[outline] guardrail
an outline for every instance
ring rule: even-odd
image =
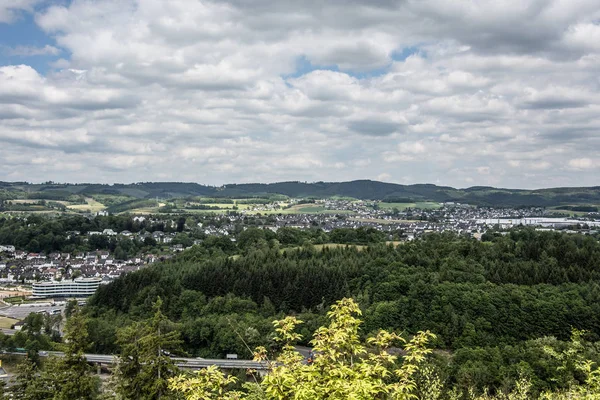
[[[202,359],[194,358],[172,357],[172,359],[177,367],[188,369],[199,369],[206,368],[210,366],[216,366],[223,369],[251,369],[265,371],[269,369],[269,364],[266,362],[260,362],[251,360],[221,359]],[[115,364],[118,357],[114,355],[94,354],[84,354],[85,357],[88,362],[110,364]],[[42,351],[38,354],[43,357],[52,356],[63,357],[65,353],[50,351]],[[27,354],[22,352],[10,352],[6,354],[21,355]]]

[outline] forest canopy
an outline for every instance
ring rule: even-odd
[[[501,387],[505,380],[516,376],[523,365],[536,378],[532,381],[539,389],[558,386],[551,363],[544,355],[544,346],[563,349],[570,337],[573,328],[587,331],[586,338],[591,344],[600,340],[600,245],[594,237],[521,229],[505,235],[489,233],[480,241],[452,234],[431,234],[419,240],[398,245],[375,243],[366,247],[346,246],[316,248],[311,245],[285,249],[278,240],[249,237],[242,250],[212,242],[193,247],[176,258],[127,275],[99,289],[87,307],[95,350],[102,353],[119,352],[115,342],[115,330],[151,314],[153,301],[161,296],[165,314],[176,323],[181,333],[183,351],[191,356],[220,357],[232,352],[249,359],[252,355],[249,349],[260,345],[275,350],[271,320],[291,314],[305,321],[300,332],[304,338],[324,323],[326,308],[343,297],[355,297],[364,315],[363,338],[383,328],[408,338],[420,331],[431,331],[438,336],[431,344],[441,352],[439,358],[449,380],[479,387]],[[594,347],[590,347],[589,358],[599,357]]]

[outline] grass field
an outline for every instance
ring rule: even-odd
[[[401,211],[402,211],[408,208],[431,209],[436,209],[441,207],[439,203],[435,202],[427,202],[405,203],[390,203],[380,202],[378,204],[380,209],[386,210],[387,209],[392,209],[396,208]]]
[[[240,204],[220,203],[203,203],[199,205],[218,207],[221,209],[230,210],[232,210],[236,205],[238,211],[250,209],[249,208],[254,205],[244,204]],[[205,210],[200,210],[203,211],[207,211]]]
[[[97,201],[92,198],[86,198],[86,200],[87,204],[81,204],[71,205],[67,206],[68,209],[76,211],[84,212],[88,211],[93,213],[101,211],[105,209],[105,205]]]
[[[24,302],[25,302],[26,298],[25,296],[13,296],[15,297],[11,297],[3,298],[3,301],[10,304],[18,304]]]
[[[12,318],[0,316],[0,328],[6,329],[10,329],[18,320]]]
[[[151,208],[140,208],[128,210],[127,210],[122,213],[139,214],[153,214],[158,212],[158,207],[153,207]]]
[[[577,206],[579,205],[564,205],[562,206],[558,206],[553,208],[547,211],[554,211],[558,213],[561,213],[579,217],[588,215],[591,212],[585,211],[577,211],[569,210],[562,207]],[[600,205],[596,204],[587,204],[586,206],[598,207],[599,211],[600,209]]]
[[[265,215],[278,214],[351,214],[354,212],[347,210],[332,210],[313,204],[298,204],[286,209],[268,210],[252,210],[255,206],[259,206],[261,205],[247,204],[237,204],[238,210],[233,210],[234,204],[222,203],[202,203],[203,205],[220,207],[218,209],[210,210],[201,210],[193,209],[177,208],[177,212],[194,213],[223,213],[228,211],[236,211],[240,212],[244,211],[250,214],[261,214]],[[127,212],[136,213],[150,213],[157,210],[156,209],[146,208],[142,208],[138,209],[130,210]]]

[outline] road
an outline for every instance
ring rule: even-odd
[[[258,362],[251,360],[227,359],[202,359],[194,358],[172,357],[171,358],[179,368],[197,369],[212,366],[216,366],[220,368],[229,369],[239,368],[240,369],[249,369],[264,370],[268,369],[268,364],[265,362]],[[89,354],[85,354],[86,359],[90,362],[94,362],[111,364],[116,362],[116,357],[112,355]],[[55,356],[60,354],[52,352]]]
[[[194,358],[172,357],[172,359],[179,368],[194,369],[199,369],[211,366],[216,366],[223,369],[242,369],[269,370],[268,362],[259,362],[251,360],[225,359],[202,359]],[[113,355],[93,354],[85,354],[87,361],[95,363],[112,364],[116,362],[117,357]],[[55,356],[60,357],[64,356],[64,353],[60,352],[40,352],[40,356],[44,357],[52,355]],[[12,352],[13,355],[22,355],[25,353],[20,353]]]

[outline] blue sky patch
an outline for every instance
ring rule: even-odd
[[[12,50],[19,47],[28,47],[43,48],[48,45],[56,47],[54,40],[47,35],[38,27],[32,14],[27,13],[23,13],[17,20],[10,24],[0,23],[0,66],[26,64],[36,69],[39,73],[44,74],[53,68],[49,67],[49,63],[55,61],[61,57],[61,54],[54,55],[50,54],[25,56],[12,54]]]

